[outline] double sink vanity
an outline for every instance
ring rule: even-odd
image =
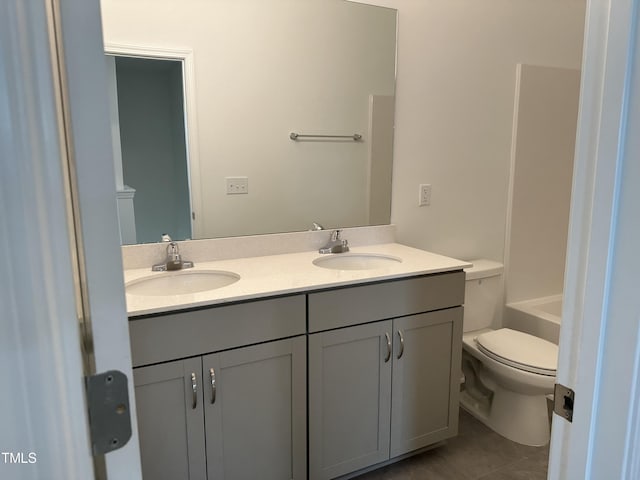
[[[457,434],[464,272],[469,263],[411,248],[381,238],[382,243],[352,242],[351,252],[325,255],[300,244],[289,253],[277,238],[278,249],[253,249],[254,256],[208,259],[191,251],[195,267],[174,272],[151,272],[150,267],[125,269],[137,415],[144,479],[207,479],[316,480],[350,476],[393,461]],[[316,245],[329,232],[307,232],[305,239]],[[163,245],[140,246],[157,257]]]

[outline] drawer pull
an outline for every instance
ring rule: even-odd
[[[400,359],[402,356],[404,352],[404,341],[403,334],[401,330],[399,330],[397,331],[400,343],[400,349],[398,354],[397,359]]]
[[[195,373],[191,373],[192,391],[192,409],[196,409],[197,405],[197,386],[196,375]]]
[[[385,357],[385,363],[389,361],[391,356],[392,348],[390,334],[385,332],[385,336],[387,345],[387,353]]]
[[[209,403],[214,404],[216,399],[216,385],[215,372],[214,368],[211,368],[209,374],[210,372],[211,390],[211,399]]]

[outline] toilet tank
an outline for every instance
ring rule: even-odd
[[[466,276],[465,287],[465,297],[463,327],[463,331],[467,332],[495,326],[495,321],[500,318],[503,300],[503,288],[502,275],[504,267],[501,263],[485,259],[470,260],[474,267],[465,269]]]

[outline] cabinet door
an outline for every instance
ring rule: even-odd
[[[309,335],[309,436],[310,480],[329,479],[387,460],[389,456],[389,443],[391,384],[391,320],[368,324]]]
[[[189,359],[134,369],[134,381],[143,478],[147,480],[174,480],[178,479],[201,480],[206,479],[206,465],[202,394],[201,359],[199,358]],[[196,382],[192,384],[192,375]]]
[[[276,341],[219,353],[203,357],[203,375],[207,380],[207,387],[204,392],[208,480],[304,480],[306,476],[306,337],[300,336],[291,339]]]
[[[462,324],[462,307],[458,307],[439,311],[394,319],[394,356],[392,390],[391,458],[397,456],[453,436],[457,433],[458,423],[458,395],[459,391]]]

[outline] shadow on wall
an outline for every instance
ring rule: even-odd
[[[563,289],[565,258],[567,239],[580,83],[580,70],[526,65],[518,65],[514,122],[511,191],[507,235],[507,245],[505,258],[506,270],[506,304],[553,297],[560,301]],[[541,315],[543,322],[548,322],[547,315]],[[509,310],[504,321],[509,322]],[[532,329],[546,328],[532,325]]]

